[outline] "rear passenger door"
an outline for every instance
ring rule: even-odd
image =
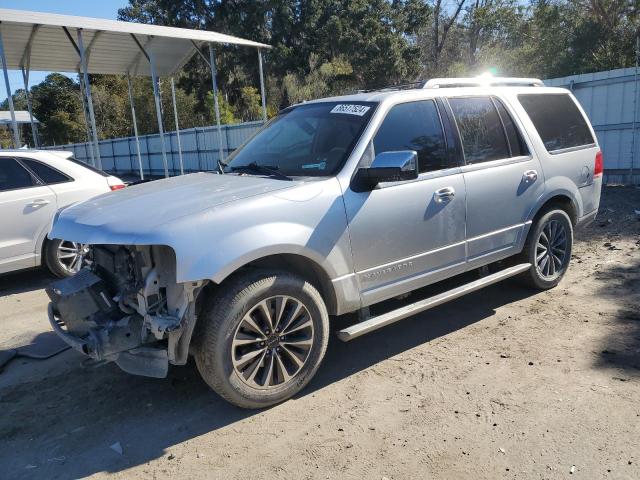
[[[465,164],[462,168],[467,192],[466,233],[468,268],[472,268],[510,256],[520,250],[527,230],[527,216],[544,188],[544,179],[539,160],[531,154],[518,125],[502,100],[492,95],[448,98],[461,140]]]
[[[49,227],[57,208],[55,194],[50,188],[44,185],[14,158],[6,157],[0,157],[0,217],[2,224],[0,231],[0,273],[6,272],[22,268],[32,267],[36,265],[36,248],[38,241]]]

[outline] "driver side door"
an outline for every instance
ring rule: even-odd
[[[464,271],[466,258],[465,239],[465,211],[466,189],[453,136],[445,137],[445,125],[449,125],[449,119],[432,99],[397,104],[391,107],[376,133],[365,157],[370,161],[378,154],[387,151],[413,150],[418,153],[419,174],[416,180],[383,183],[370,191],[358,191],[352,185],[344,195],[351,239],[355,272],[361,293],[362,305],[366,306],[405,293]]]

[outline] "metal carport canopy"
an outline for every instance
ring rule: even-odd
[[[34,117],[32,119],[28,111],[18,111],[18,110],[14,112],[16,121],[19,124],[28,124],[32,122],[36,123],[40,123],[38,119]],[[12,123],[11,112],[9,111],[0,111],[0,125],[9,125]]]
[[[22,72],[29,115],[33,117],[28,85],[30,70],[57,71],[78,73],[89,142],[93,144],[91,158],[94,165],[101,169],[100,149],[91,93],[89,74],[119,74],[127,76],[141,179],[143,172],[130,79],[130,75],[151,75],[165,176],[169,176],[158,80],[160,76],[173,76],[197,52],[211,68],[215,116],[218,129],[219,163],[224,159],[217,86],[214,44],[236,45],[257,48],[258,54],[263,120],[267,120],[267,114],[261,49],[270,49],[269,45],[215,32],[46,13],[5,9],[0,9],[0,53],[16,149],[21,145],[7,69],[18,69]],[[178,115],[175,106],[175,86],[171,80],[177,136],[179,136]],[[37,130],[32,120],[32,134],[37,147]],[[179,149],[181,174],[183,172],[182,153]],[[208,45],[208,57],[205,49]]]
[[[151,75],[150,65],[142,55],[133,36],[149,51],[155,54],[157,74],[161,76],[171,76],[185,64],[196,52],[196,46],[201,47],[211,43],[217,43],[269,49],[269,45],[215,32],[74,16],[6,9],[0,9],[0,19],[8,69],[19,69],[25,66],[27,51],[31,52],[29,65],[31,70],[71,72],[77,73],[80,65],[78,54],[64,29],[73,36],[78,29],[82,29],[87,56],[87,69],[89,74],[116,74]]]

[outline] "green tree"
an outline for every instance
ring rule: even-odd
[[[218,92],[218,101],[220,116],[220,120],[221,124],[232,124],[239,123],[238,119],[235,117],[233,108],[226,99],[221,92]],[[212,92],[208,92],[207,99],[207,104],[210,110],[214,112],[214,98]],[[214,119],[215,122],[215,116]]]
[[[286,75],[304,76],[311,72],[311,54],[315,56],[314,66],[331,63],[338,58],[344,58],[352,68],[349,78],[335,86],[342,89],[347,81],[353,87],[378,87],[415,78],[420,72],[420,51],[411,38],[416,32],[424,7],[419,1],[357,0],[261,0],[257,1],[241,0],[218,2],[195,0],[188,2],[173,2],[169,0],[130,0],[129,6],[119,10],[119,18],[125,20],[206,29],[232,34],[270,44],[274,48],[265,54],[267,74],[283,89]],[[219,84],[233,106],[242,96],[244,86],[258,87],[259,82],[255,49],[241,47],[218,48]],[[206,99],[211,83],[208,67],[197,57],[186,66],[187,75],[180,84],[189,92],[194,92],[199,99],[201,112],[206,106]],[[273,103],[274,97],[270,95],[268,101],[278,109],[287,105]],[[286,95],[279,94],[275,99],[286,100]]]
[[[58,73],[48,74],[43,82],[31,88],[34,115],[42,122],[39,132],[44,144],[62,144],[78,142],[86,140],[85,128],[82,121],[82,106],[79,87],[72,79]]]

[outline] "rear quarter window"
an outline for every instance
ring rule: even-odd
[[[96,168],[89,164],[76,159],[72,156],[67,158],[67,160],[73,163],[81,166],[87,169],[104,177],[106,177],[110,176],[110,174],[103,171],[97,168]]]
[[[566,94],[522,94],[517,97],[532,121],[548,152],[594,145],[595,141],[584,117],[571,97]]]
[[[68,176],[53,168],[31,159],[21,158],[20,161],[26,165],[32,172],[46,184],[50,185],[68,182],[73,180]]]

